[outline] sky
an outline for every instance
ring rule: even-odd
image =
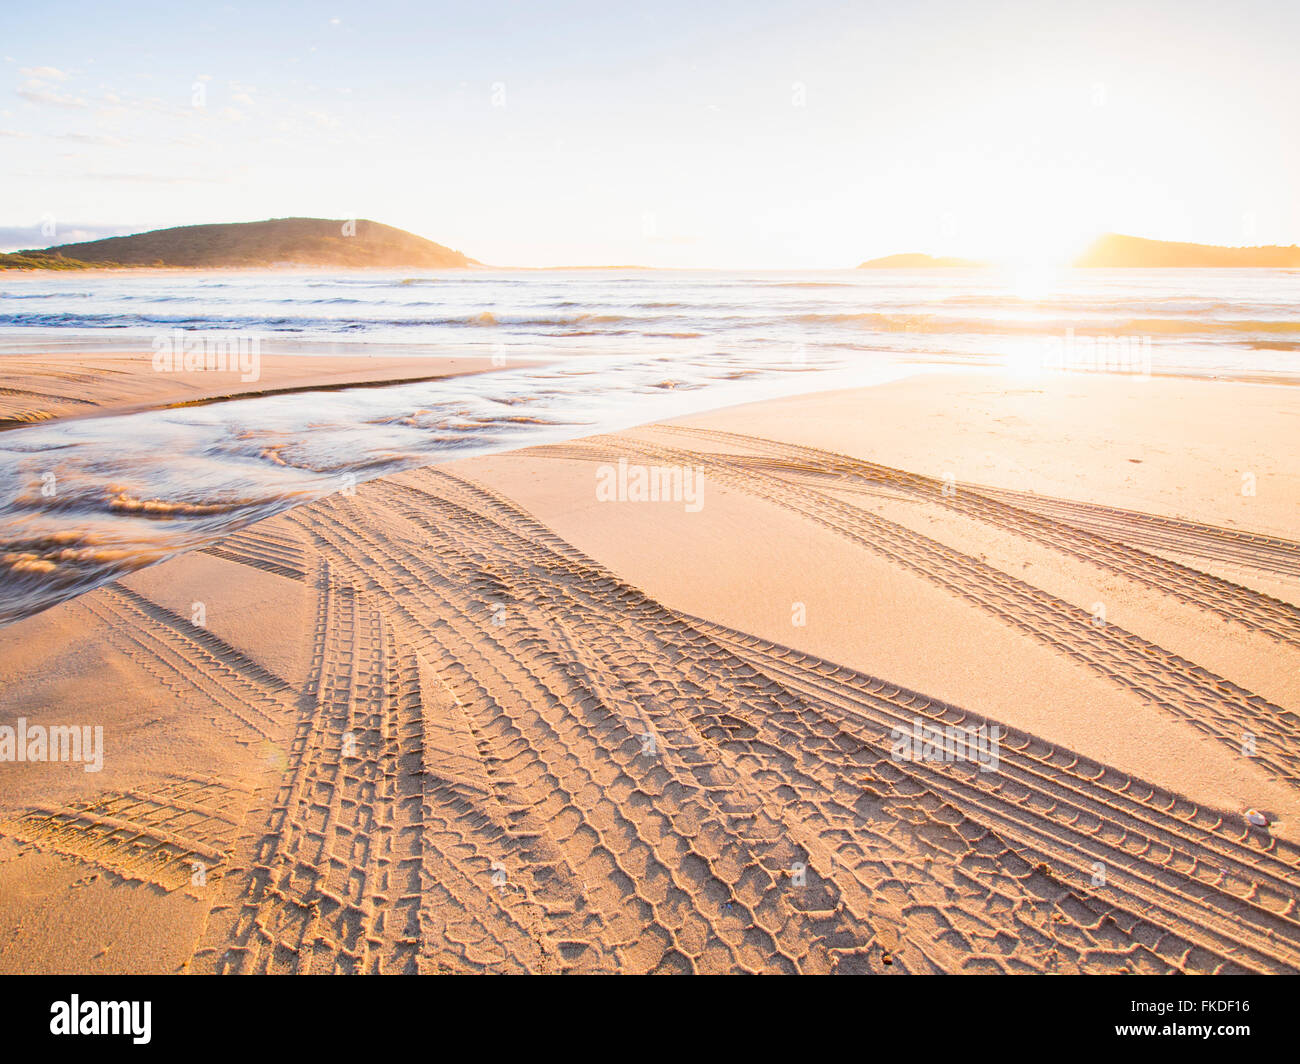
[[[168,226],[292,216],[363,217],[402,227],[491,264],[527,266],[616,264],[733,268],[838,268],[903,250],[1028,262],[1061,260],[1104,231],[1216,244],[1300,244],[1300,4],[1292,0],[1049,3],[854,0],[465,3],[94,3],[0,3],[0,248],[33,247]]]

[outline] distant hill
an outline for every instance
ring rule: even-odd
[[[108,262],[86,262],[47,255],[44,251],[24,251],[12,253],[0,253],[0,269],[37,270],[77,270],[97,268],[114,268],[120,264]]]
[[[1159,241],[1117,234],[1107,234],[1096,241],[1072,264],[1077,267],[1138,268],[1169,268],[1173,267],[1210,268],[1249,267],[1300,268],[1300,246],[1225,247],[1190,243]]]
[[[987,264],[978,261],[947,257],[936,257],[919,253],[901,253],[866,261],[860,264],[859,269],[963,268],[977,268]]]
[[[185,226],[0,256],[16,268],[66,268],[71,264],[208,268],[286,265],[341,267],[398,267],[457,268],[480,264],[456,251],[402,230],[367,220],[350,221],[307,218],[289,218],[255,222]]]

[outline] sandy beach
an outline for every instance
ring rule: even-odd
[[[0,972],[1294,972],[1300,969],[1300,544],[1294,543],[1300,391],[1287,386],[1073,374],[1029,378],[947,373],[742,406],[624,432],[405,471],[299,507],[11,625],[0,636],[0,727],[102,726],[102,765],[8,763],[0,809]],[[9,374],[4,418],[57,417],[86,405],[161,404],[221,393],[231,385],[131,372],[127,363],[81,356],[56,363],[64,384]],[[328,380],[290,358],[265,362],[260,388],[410,373],[410,360],[338,368]],[[947,759],[919,749],[932,730],[972,738]]]

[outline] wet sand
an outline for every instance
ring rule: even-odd
[[[116,413],[216,401],[229,398],[363,386],[410,383],[494,369],[492,358],[465,357],[300,355],[272,353],[258,355],[256,377],[236,365],[220,369],[159,371],[154,365],[154,352],[134,353],[45,352],[0,355],[0,429],[41,421]]]

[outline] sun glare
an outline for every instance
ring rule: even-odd
[[[1037,302],[1047,298],[1058,288],[1060,277],[1060,268],[1050,263],[1040,261],[1009,264],[1006,268],[1006,285],[1010,292],[1024,302]]]

